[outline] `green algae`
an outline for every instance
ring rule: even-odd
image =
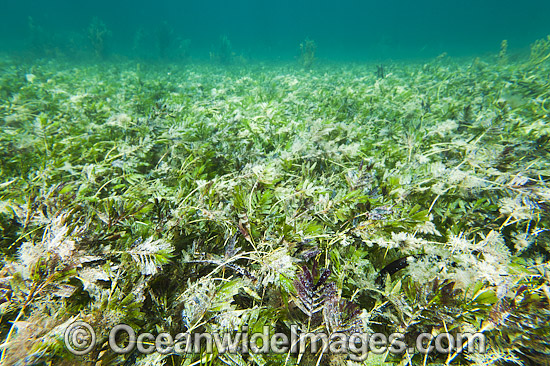
[[[4,58],[0,75],[1,115],[0,249],[3,253],[0,335],[4,341],[2,359],[7,364],[74,364],[81,362],[163,364],[263,365],[268,364],[433,364],[540,364],[550,353],[549,232],[549,65],[545,40],[535,43],[530,59],[512,62],[502,53],[486,59],[456,60],[444,56],[426,63],[390,63],[381,77],[376,65],[313,63],[314,51],[296,65],[255,65],[223,67],[208,64],[156,65],[115,62],[92,65],[45,62],[22,64]],[[141,332],[234,332],[247,326],[250,333],[266,325],[288,334],[291,323],[304,329],[333,333],[354,330],[389,333],[400,331],[409,339],[420,333],[481,331],[487,338],[487,354],[372,354],[363,362],[350,361],[345,355],[293,355],[207,354],[204,350],[184,355],[118,355],[109,350],[108,331],[118,323],[130,324]],[[97,331],[97,345],[90,355],[72,356],[62,345],[64,329],[75,319],[86,321]],[[401,260],[408,263],[391,272],[388,266]],[[225,49],[217,56],[222,64],[231,51]]]

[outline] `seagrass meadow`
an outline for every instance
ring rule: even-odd
[[[44,59],[32,62],[5,56],[0,59],[0,249],[3,255],[0,276],[0,339],[1,365],[450,365],[549,365],[550,353],[550,150],[550,38],[537,41],[525,55],[508,56],[504,42],[501,53],[477,58],[453,58],[445,55],[422,62],[332,63],[316,60],[314,41],[304,40],[300,62],[258,63],[224,59],[235,55],[221,51],[209,62],[169,63],[107,60],[89,63]],[[270,333],[290,334],[292,324],[302,331],[335,334],[400,332],[411,345],[419,334],[479,332],[487,339],[485,353],[454,349],[451,353],[369,352],[363,361],[321,349],[301,354],[291,352],[259,354],[237,350],[231,354],[203,348],[186,353],[118,354],[109,348],[109,330],[124,322],[140,333],[260,332],[266,324]],[[96,345],[86,356],[73,355],[63,342],[66,329],[75,321],[86,321],[96,332]]]

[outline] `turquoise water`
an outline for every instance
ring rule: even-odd
[[[289,1],[265,2],[248,0],[230,1],[91,1],[81,2],[59,1],[23,1],[3,0],[0,12],[0,49],[10,51],[48,51],[52,54],[70,57],[86,57],[84,49],[88,48],[87,29],[93,18],[99,18],[111,32],[106,44],[108,55],[154,59],[159,57],[159,33],[167,32],[170,51],[164,57],[181,58],[177,51],[185,39],[185,55],[197,59],[207,59],[221,36],[227,36],[237,53],[251,60],[288,60],[296,56],[298,44],[308,36],[317,43],[319,58],[329,60],[373,60],[434,57],[445,51],[452,56],[469,56],[497,52],[501,41],[507,38],[510,51],[525,51],[530,43],[550,33],[550,23],[546,17],[550,12],[550,2],[541,0],[520,2],[514,1],[361,1],[357,0],[335,1]]]

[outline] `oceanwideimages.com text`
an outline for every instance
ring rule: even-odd
[[[423,354],[436,352],[446,354],[461,352],[466,349],[468,353],[485,353],[485,336],[480,333],[443,333],[436,335],[422,333],[411,343],[407,342],[403,333],[393,333],[389,335],[378,333],[321,333],[301,332],[296,325],[291,326],[290,333],[273,333],[269,326],[264,326],[262,332],[251,333],[244,327],[240,332],[212,333],[192,333],[184,332],[173,335],[166,333],[153,334],[147,332],[138,334],[133,328],[125,324],[121,324],[112,328],[109,333],[109,346],[115,353],[124,354],[136,350],[144,355],[156,352],[163,354],[215,353],[277,353],[316,353],[348,354],[352,360],[364,360],[370,352],[377,354],[391,353],[398,354],[419,352]],[[95,346],[96,338],[94,330],[86,322],[75,322],[65,331],[65,347],[74,354],[81,355],[91,352]]]

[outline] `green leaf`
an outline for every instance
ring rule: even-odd
[[[476,293],[471,301],[481,304],[487,305],[491,305],[497,302],[498,300],[497,296],[493,290],[487,289],[489,290],[481,290]]]

